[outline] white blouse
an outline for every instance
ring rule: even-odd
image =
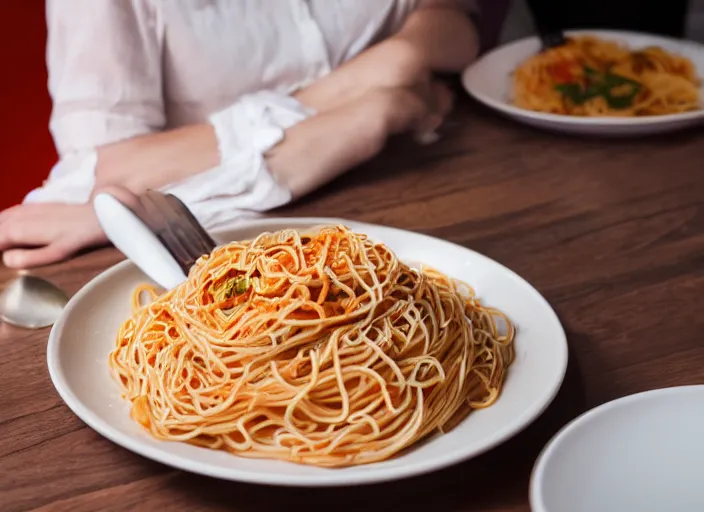
[[[290,194],[275,183],[264,166],[260,153],[281,139],[284,129],[312,114],[287,95],[326,74],[373,43],[397,31],[419,0],[47,0],[49,90],[54,103],[49,126],[60,157],[44,185],[28,194],[25,202],[58,202],[83,203],[88,202],[93,186],[97,147],[141,135],[209,120],[215,125],[221,154],[221,166],[167,188],[185,201],[209,229],[234,220],[242,210],[266,210],[290,200]],[[241,144],[246,138],[256,147],[248,148]]]

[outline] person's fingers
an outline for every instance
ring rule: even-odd
[[[431,144],[435,142],[439,139],[438,130],[444,121],[444,117],[434,113],[425,117],[419,124],[414,132],[414,140],[418,143],[424,145]]]
[[[10,248],[28,246],[43,245],[51,241],[51,233],[46,228],[46,222],[37,221],[36,219],[28,219],[21,216],[14,216],[6,222],[0,224],[0,251],[4,251]]]
[[[19,269],[23,269],[41,266],[62,261],[72,255],[75,251],[73,247],[67,245],[57,244],[52,244],[46,246],[34,249],[11,249],[3,253],[3,262],[7,267]]]
[[[439,81],[435,81],[430,85],[435,99],[435,109],[436,113],[445,118],[452,110],[454,103],[454,94],[448,86]]]
[[[429,83],[423,89],[423,99],[427,107],[426,113],[420,120],[414,130],[414,140],[418,143],[424,145],[435,143],[439,138],[438,131],[443,122],[445,117],[449,111],[451,99],[447,97],[446,92],[441,84]]]
[[[438,131],[444,122],[447,115],[451,112],[454,102],[454,96],[451,90],[444,84],[438,81],[434,81],[427,84],[425,90],[425,98],[429,108],[429,112],[420,122],[414,132],[414,140],[418,143],[424,145],[431,144],[437,141],[440,137]]]
[[[10,218],[17,212],[22,209],[22,205],[17,205],[10,207],[0,212],[0,224],[1,224],[6,220]]]

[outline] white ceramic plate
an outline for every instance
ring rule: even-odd
[[[701,468],[704,457],[704,386],[684,386],[651,391],[622,398],[597,407],[576,419],[557,434],[539,457],[533,472],[530,491],[531,508],[535,512],[661,512],[665,511],[700,512],[704,510],[704,473]]]
[[[403,261],[428,264],[473,285],[485,304],[497,307],[507,313],[517,326],[516,359],[509,371],[502,395],[494,406],[474,413],[448,434],[436,437],[398,457],[370,465],[338,469],[326,469],[283,462],[242,458],[226,453],[174,442],[153,440],[129,415],[129,411],[109,373],[107,362],[109,352],[113,349],[118,326],[130,315],[130,296],[135,287],[147,279],[130,261],[118,264],[95,278],[73,297],[60,320],[53,326],[48,343],[48,366],[53,383],[66,404],[88,425],[117,444],[151,459],[185,470],[226,479],[267,484],[313,486],[362,484],[394,479],[432,471],[480,454],[517,433],[537,417],[551,401],[560,387],[567,366],[567,346],[564,332],[556,315],[541,295],[524,280],[503,266],[466,248],[423,235],[391,228],[330,219],[268,219],[250,222],[235,231],[218,235],[218,240],[248,239],[264,231],[333,223],[342,223],[390,246]]]
[[[540,43],[537,37],[531,37],[507,44],[483,56],[463,73],[462,81],[465,88],[474,98],[501,113],[520,122],[541,128],[564,133],[610,136],[630,136],[652,134],[672,131],[704,123],[704,110],[658,116],[622,118],[616,117],[581,117],[535,112],[517,107],[511,104],[512,73],[522,62],[539,51]],[[618,31],[592,30],[566,32],[573,35],[587,34],[624,43],[633,48],[641,48],[647,46],[658,46],[691,59],[697,68],[700,77],[704,77],[704,46],[697,43],[649,35]],[[704,84],[700,92],[704,99]]]

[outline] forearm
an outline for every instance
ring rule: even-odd
[[[332,110],[377,88],[409,87],[430,78],[430,71],[421,60],[417,49],[407,41],[392,37],[367,49],[329,74],[319,79],[305,88],[295,93],[295,97],[304,104],[320,111]]]
[[[461,7],[463,0],[426,0],[425,7],[411,14],[399,33],[367,49],[329,74],[296,93],[295,97],[304,104],[320,111],[335,108],[376,88],[385,87],[409,87],[431,79],[433,73],[459,72],[473,61],[478,51],[478,38],[474,25]]]
[[[284,138],[263,156],[275,178],[290,189],[296,198],[307,193],[352,167],[371,157],[381,149],[386,138],[386,115],[381,107],[375,108],[365,101],[354,101],[343,107],[311,117],[284,131]],[[220,162],[217,140],[212,125],[202,124],[161,133],[147,135],[99,148],[95,190],[110,185],[120,185],[139,195],[149,189],[156,189],[181,181],[219,165],[233,165]],[[232,173],[234,180],[239,169],[233,168]]]
[[[98,148],[98,161],[96,171],[96,188],[109,185],[118,185],[123,186],[138,194],[152,188],[159,188],[182,180],[216,166],[219,162],[217,142],[213,128],[210,124],[205,123],[137,137]]]
[[[422,94],[403,88],[383,88],[374,91],[338,109],[312,117],[287,130],[285,140],[267,153],[266,158],[270,170],[277,180],[287,186],[296,198],[308,193],[354,167],[370,159],[380,152],[390,136],[411,132],[421,133],[434,130],[447,112],[449,105],[445,105],[440,112],[431,109]]]
[[[440,112],[430,109],[426,98],[417,92],[401,88],[379,88],[339,108],[312,116],[285,130],[283,138],[262,156],[274,179],[289,190],[294,198],[303,196],[346,171],[368,160],[382,150],[389,136],[411,131],[422,132],[435,129],[449,106]],[[123,180],[98,180],[96,188],[106,185],[121,185],[138,194],[150,188],[160,188],[203,171],[216,160],[216,165],[238,165],[219,162],[215,133],[212,128],[195,126],[188,129],[175,130],[166,134],[151,135],[121,143],[133,145],[125,151],[139,149],[131,155],[127,154],[122,159],[116,152],[109,161],[118,175],[121,164],[125,168]],[[238,168],[232,167],[232,179],[236,179]],[[134,173],[136,169],[144,172]]]
[[[96,189],[110,185],[122,185],[138,194],[150,188],[160,188],[205,171],[221,164],[215,131],[209,122],[137,137],[97,148]],[[372,60],[366,58],[352,69],[339,68],[294,95],[303,105],[318,112],[318,116],[352,103],[379,86],[365,88],[360,85],[360,80],[354,80],[362,72],[361,67]],[[342,137],[341,131],[346,127],[333,125],[330,121],[340,114],[336,114],[320,120],[320,125],[329,124],[328,129]],[[343,84],[357,84],[353,89],[347,90]],[[368,112],[370,123],[378,113]],[[287,146],[289,137],[288,130],[282,145]],[[297,130],[293,130],[297,140],[302,134]],[[307,135],[313,132],[302,130]]]
[[[384,116],[371,105],[359,100],[342,107],[307,119],[287,130],[285,139],[264,155],[268,166],[275,179],[287,187],[295,198],[303,196],[352,168],[375,156],[383,147],[389,132]]]
[[[430,7],[416,11],[411,14],[400,32],[394,37],[410,43],[424,64],[432,71],[437,73],[458,72],[467,67],[477,56],[479,44],[476,28],[465,11],[458,6],[463,2],[441,1],[430,2]]]

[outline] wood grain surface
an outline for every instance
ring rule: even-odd
[[[586,409],[627,394],[665,386],[704,383],[704,134],[701,130],[646,139],[609,141],[576,139],[544,133],[516,125],[463,100],[439,144],[421,148],[403,140],[395,141],[383,156],[301,202],[280,211],[281,215],[334,216],[389,225],[434,235],[479,251],[515,270],[533,284],[555,308],[567,332],[571,358],[566,381],[552,405],[534,424],[505,444],[476,459],[442,471],[404,481],[367,487],[317,490],[276,488],[225,482],[177,471],[134,455],[104,439],[81,422],[60,400],[50,381],[44,359],[48,330],[26,331],[0,324],[0,510],[108,511],[119,510],[214,511],[328,510],[527,511],[529,474],[540,449],[560,427]],[[74,293],[92,277],[122,258],[114,249],[106,249],[36,272]],[[14,274],[3,267],[0,278],[4,284]]]

